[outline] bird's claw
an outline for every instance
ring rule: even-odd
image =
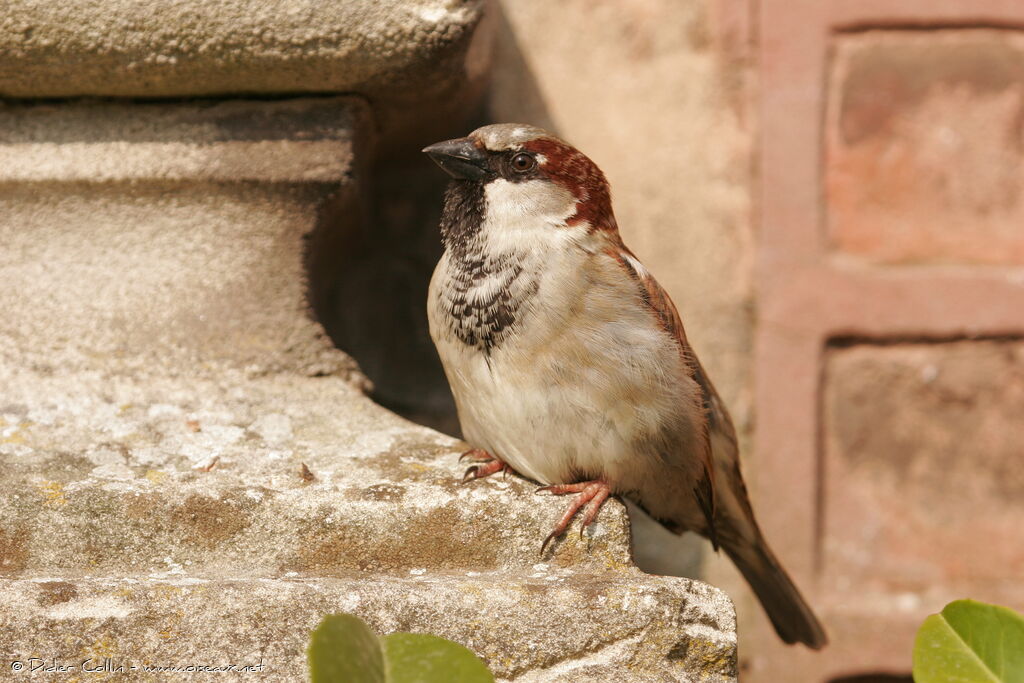
[[[588,506],[580,524],[580,533],[581,539],[586,529],[594,522],[602,505],[611,494],[611,487],[604,481],[590,481],[575,484],[555,485],[544,486],[536,490],[536,494],[549,492],[555,495],[565,495],[574,493],[579,494],[563,515],[551,533],[547,536],[542,544],[541,551],[542,557],[550,542],[564,534],[577,512],[585,506]]]
[[[466,451],[461,454],[458,461],[461,463],[467,459],[471,459],[475,462],[486,462],[495,459],[485,451],[481,449],[473,448]]]
[[[558,536],[554,530],[546,537],[542,544],[540,551],[540,556],[543,557],[547,546],[553,540]]]
[[[501,460],[492,456],[480,449],[473,449],[464,453],[460,457],[460,462],[467,458],[476,458],[473,464],[468,467],[464,473],[461,483],[466,483],[473,480],[483,478],[500,471],[507,472],[508,466]]]

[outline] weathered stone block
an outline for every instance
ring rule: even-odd
[[[3,667],[34,657],[78,666],[85,660],[125,667],[124,674],[111,674],[112,680],[175,681],[175,675],[148,673],[143,666],[263,665],[259,674],[221,674],[228,680],[305,681],[305,651],[308,635],[323,614],[342,611],[357,613],[380,632],[411,631],[436,633],[466,645],[486,660],[500,681],[549,683],[592,680],[661,683],[665,681],[735,681],[734,637],[730,603],[721,593],[699,582],[649,577],[639,574],[584,575],[540,566],[529,575],[424,572],[405,578],[381,576],[310,579],[209,580],[187,576],[73,580],[0,580],[0,652],[7,656]],[[33,680],[64,681],[75,674],[37,674],[24,676]]]
[[[825,135],[826,203],[829,237],[835,249],[879,263],[962,263],[1023,264],[1024,256],[1024,126],[1024,31],[991,29],[923,31],[871,31],[837,37],[828,93]]]
[[[641,575],[630,562],[627,518],[623,506],[611,503],[584,537],[573,530],[542,558],[539,542],[564,510],[565,500],[533,495],[533,486],[514,476],[459,485],[458,441],[395,417],[339,378],[276,374],[255,378],[223,369],[182,378],[156,371],[125,378],[93,372],[41,375],[32,370],[0,364],[0,381],[6,387],[0,436],[0,577],[0,652],[13,658],[44,657],[79,661],[95,654],[137,664],[246,663],[263,658],[270,680],[302,680],[305,637],[322,615],[334,611],[355,611],[380,629],[434,632],[471,646],[504,679],[523,681],[615,680],[734,680],[735,628],[731,603],[722,592],[698,582]],[[167,680],[134,672],[134,680]],[[313,478],[300,476],[304,462]]]
[[[0,407],[0,490],[0,536],[9,545],[0,574],[19,578],[59,572],[66,576],[131,576],[184,568],[190,576],[333,576],[359,572],[407,573],[412,570],[528,571],[539,562],[596,572],[631,568],[628,522],[623,507],[613,503],[587,535],[570,534],[542,558],[539,543],[561,515],[566,500],[534,495],[534,487],[517,477],[460,484],[459,442],[392,415],[338,377],[304,378],[278,374],[252,378],[239,371],[172,376],[160,371],[137,371],[131,379],[68,371],[56,377],[13,366],[0,367],[6,405]],[[314,479],[299,476],[303,462]]]
[[[9,0],[0,19],[0,96],[18,98],[97,96],[136,97],[192,97],[202,95],[224,97],[255,94],[354,93],[374,98],[377,122],[393,134],[397,128],[442,122],[462,116],[475,103],[490,63],[489,34],[484,19],[485,0],[350,0],[338,3],[282,3],[257,0],[142,2],[115,0],[61,6],[35,0]]]
[[[106,367],[149,359],[158,363],[222,362],[258,371],[286,367],[317,373],[340,371],[348,364],[309,316],[307,303],[309,239],[352,227],[357,220],[353,194],[372,135],[362,101],[346,97],[271,102],[241,101],[195,104],[88,104],[0,106],[0,264],[3,353],[51,366],[86,367],[102,359]]]

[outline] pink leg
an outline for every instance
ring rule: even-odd
[[[566,484],[541,487],[538,492],[549,492],[555,495],[579,494],[566,511],[553,530],[547,537],[542,545],[541,554],[543,554],[546,547],[552,540],[563,535],[574,517],[580,509],[587,505],[581,524],[580,532],[582,537],[584,529],[594,522],[601,507],[611,494],[611,487],[605,482],[597,480],[571,484]]]
[[[474,448],[463,453],[460,457],[460,462],[467,459],[474,463],[466,471],[463,477],[463,483],[469,481],[486,477],[500,471],[505,472],[509,471],[507,464],[483,450]]]

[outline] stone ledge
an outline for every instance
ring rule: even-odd
[[[289,681],[304,679],[307,635],[324,614],[343,611],[357,613],[380,632],[403,631],[430,632],[462,643],[482,657],[500,680],[522,683],[593,680],[646,681],[735,681],[736,671],[735,623],[731,603],[723,593],[697,581],[646,576],[638,573],[590,575],[540,566],[529,575],[425,573],[404,578],[372,577],[293,580],[206,580],[189,577],[68,580],[56,576],[27,580],[0,580],[0,653],[15,660],[36,657],[76,663],[91,657],[127,665],[266,664],[260,680]],[[128,680],[168,680],[135,672]],[[32,680],[67,680],[67,674],[56,674]]]
[[[0,98],[248,96],[319,93],[359,94],[373,99],[376,123],[389,134],[432,126],[443,128],[464,117],[477,103],[490,65],[491,22],[484,21],[487,0],[349,0],[332,3],[282,3],[265,0],[190,0],[140,3],[133,0],[110,0],[59,5],[43,0],[9,0],[0,16]]]
[[[458,454],[465,444],[404,420],[379,407],[342,379],[272,375],[248,379],[241,373],[216,374],[214,378],[168,377],[155,372],[132,379],[71,372],[54,379],[0,365],[9,404],[0,408],[0,543],[6,550],[2,574],[27,575],[57,571],[71,575],[134,575],[184,565],[192,575],[272,576],[291,571],[324,576],[349,571],[406,571],[419,568],[525,569],[540,561],[540,542],[563,512],[567,500],[533,495],[534,486],[517,477],[494,477],[462,486]],[[628,519],[621,505],[610,504],[584,538],[572,532],[547,555],[555,564],[600,570],[630,567]],[[299,475],[304,462],[316,479],[307,483]],[[198,469],[217,458],[210,472]]]
[[[620,504],[610,503],[584,537],[573,532],[540,556],[541,541],[560,516],[568,501],[536,502],[526,481],[482,482],[459,489],[454,464],[458,451],[436,447],[386,453],[365,463],[372,469],[401,460],[392,477],[358,472],[353,480],[301,485],[297,464],[281,463],[277,479],[294,482],[292,489],[274,489],[259,480],[239,485],[246,472],[174,475],[151,469],[134,482],[96,477],[67,483],[35,477],[8,479],[0,486],[0,544],[7,552],[0,562],[0,572],[27,575],[56,570],[68,575],[149,574],[185,566],[194,576],[276,576],[291,574],[332,576],[351,571],[404,572],[425,568],[526,569],[545,559],[558,566],[573,566],[582,570],[614,570],[630,567],[628,522]],[[430,470],[429,475],[402,476],[413,468]],[[338,459],[341,467],[352,463],[350,459]]]
[[[342,3],[281,3],[262,0],[224,0],[214,3],[197,0],[151,3],[117,0],[60,6],[36,0],[9,0],[0,23],[0,93],[9,97],[61,97],[87,95],[132,96],[171,96],[236,93],[331,92],[354,91],[394,79],[397,74],[464,40],[480,20],[485,3],[479,0],[348,0]]]
[[[160,664],[243,663],[258,656],[280,668],[268,680],[301,679],[305,637],[323,614],[336,611],[358,612],[379,630],[429,631],[464,643],[483,656],[501,679],[512,681],[629,680],[735,680],[735,636],[732,606],[725,594],[703,583],[641,574],[630,562],[628,524],[622,505],[611,503],[583,539],[573,530],[540,561],[539,542],[564,509],[566,500],[533,496],[532,485],[514,477],[458,484],[460,442],[399,418],[373,403],[342,378],[273,374],[255,377],[217,368],[185,376],[149,372],[131,377],[84,372],[46,376],[0,363],[8,403],[0,407],[0,575],[0,652],[20,657],[102,656]],[[299,463],[305,463],[316,479],[304,482]]]
[[[165,180],[197,182],[210,181],[242,182],[337,183],[349,181],[355,174],[357,162],[373,138],[367,105],[357,97],[306,98],[277,101],[239,100],[181,104],[91,102],[48,106],[0,103],[0,182],[100,182]]]

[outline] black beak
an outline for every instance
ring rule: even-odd
[[[454,178],[468,180],[481,180],[491,175],[486,152],[478,148],[470,138],[461,138],[439,142],[431,145],[421,150],[426,154],[446,172]]]

